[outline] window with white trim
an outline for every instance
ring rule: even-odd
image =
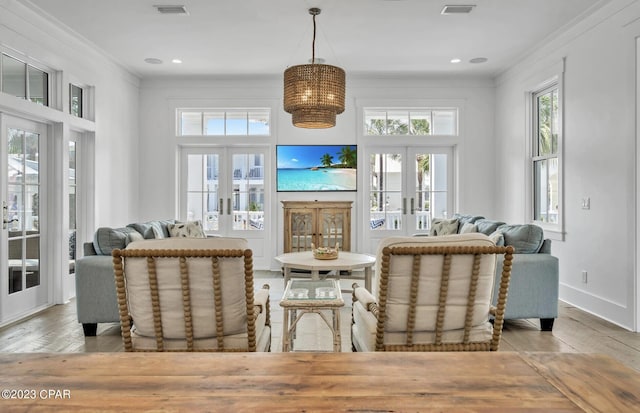
[[[456,108],[413,108],[409,109],[401,108],[388,109],[380,108],[366,108],[364,111],[364,135],[411,135],[415,136],[426,135],[437,135],[454,136],[458,135],[458,112]]]
[[[238,109],[216,108],[209,109],[178,109],[177,114],[178,136],[270,136],[270,108],[246,108]]]
[[[69,113],[74,116],[82,118],[83,116],[83,88],[74,84],[70,83],[69,86]]]
[[[532,93],[532,117],[533,121],[532,140],[533,145],[531,163],[533,179],[533,189],[532,194],[533,206],[533,220],[543,223],[556,225],[560,223],[561,194],[560,155],[559,151],[561,139],[560,96],[558,83],[555,82],[543,89]]]
[[[49,74],[46,72],[9,55],[2,53],[0,56],[0,90],[5,93],[45,106],[49,106]]]

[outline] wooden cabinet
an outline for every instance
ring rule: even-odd
[[[282,201],[284,213],[284,253],[311,250],[312,243],[317,247],[335,247],[337,242],[341,251],[350,251],[351,235],[351,201]]]

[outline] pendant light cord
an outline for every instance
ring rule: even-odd
[[[312,50],[312,62],[310,63],[314,64],[315,62],[315,51],[316,31],[316,16],[314,13],[313,18],[313,31]]]

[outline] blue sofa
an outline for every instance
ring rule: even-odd
[[[114,279],[112,249],[124,249],[128,243],[134,240],[169,237],[168,224],[175,223],[174,219],[166,221],[152,221],[144,223],[134,223],[122,228],[111,228],[105,227],[97,229],[93,242],[84,243],[84,256],[76,260],[75,267],[77,321],[82,324],[85,336],[96,336],[98,323],[120,323]]]
[[[497,245],[512,245],[515,250],[506,310],[505,319],[515,319],[536,318],[540,319],[540,327],[542,331],[552,331],[554,322],[558,315],[559,273],[559,265],[558,258],[551,255],[551,240],[544,238],[543,230],[538,226],[532,224],[510,225],[500,221],[490,220],[480,216],[456,214],[450,219],[433,220],[430,235],[443,235],[450,233],[480,232],[493,238]],[[497,268],[501,268],[502,258],[500,256]],[[500,274],[496,272],[496,282],[499,282]],[[497,289],[492,300],[497,301]]]

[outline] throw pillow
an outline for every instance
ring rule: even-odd
[[[477,231],[477,226],[474,224],[468,222],[463,224],[459,232],[460,234],[469,233],[476,233]]]
[[[206,238],[202,225],[200,221],[188,221],[190,222],[170,224],[168,226],[169,232],[171,237],[183,237],[202,238]]]
[[[111,255],[113,249],[124,249],[128,243],[129,235],[130,234],[137,231],[130,227],[117,228],[101,227],[96,230],[93,243],[95,251],[99,255]]]
[[[544,240],[544,234],[542,228],[536,225],[531,224],[513,225],[509,225],[505,224],[500,226],[498,230],[503,233],[505,245],[512,246],[514,247],[514,253],[522,253],[526,254],[531,253],[538,253],[539,250]]]
[[[137,241],[141,241],[145,239],[142,234],[139,233],[135,231],[128,234],[127,244],[131,242]]]
[[[477,231],[486,234],[484,235],[489,235],[498,229],[498,227],[506,223],[487,219],[480,219],[474,222],[477,227]]]
[[[458,219],[450,219],[434,218],[432,221],[429,234],[433,236],[444,235],[457,234],[459,222]]]
[[[490,240],[493,241],[496,246],[503,246],[505,245],[504,241],[504,237],[502,233],[502,232],[495,230],[497,231],[495,231],[489,235]]]

